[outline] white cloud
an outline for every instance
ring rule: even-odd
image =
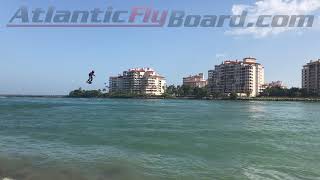
[[[222,58],[226,58],[227,54],[226,56],[226,53],[217,53],[216,56],[217,59]]]
[[[256,22],[259,15],[309,15],[316,14],[320,9],[320,0],[258,0],[252,5],[236,4],[232,6],[232,11],[233,15],[239,15],[244,11],[248,11],[247,22]],[[297,31],[301,32],[304,28],[294,28],[290,27],[272,28],[251,27],[249,28],[235,28],[227,32],[228,34],[237,35],[252,35],[256,37],[265,37],[269,35],[273,35],[289,31]],[[314,27],[319,25],[319,17],[316,17],[314,21]]]

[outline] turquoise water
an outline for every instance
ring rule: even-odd
[[[320,103],[288,102],[243,102],[221,101],[164,100],[88,99],[38,98],[0,98],[0,177],[9,177],[19,180],[69,180],[73,179],[80,180],[84,179],[97,180],[148,180],[177,179],[181,180],[224,179],[308,179],[312,180],[320,178]]]

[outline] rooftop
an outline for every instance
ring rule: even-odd
[[[256,58],[248,57],[246,58],[244,58],[243,61],[235,60],[227,60],[222,63],[224,64],[260,64],[256,62]]]
[[[151,68],[146,67],[148,68],[132,68],[127,71],[131,72],[156,72]]]

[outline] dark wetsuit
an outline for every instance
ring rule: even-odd
[[[95,76],[94,73],[94,71],[93,71],[89,73],[89,78],[87,82],[87,83],[91,84],[93,80],[93,76]]]

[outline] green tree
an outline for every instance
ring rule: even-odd
[[[80,98],[94,98],[103,97],[105,96],[102,92],[101,90],[82,90],[80,87],[79,89],[72,91],[69,93],[69,97]]]
[[[238,97],[237,93],[231,93],[229,97],[230,97],[231,100],[236,100]]]
[[[169,95],[176,96],[178,94],[177,89],[175,86],[176,85],[171,85],[166,88],[166,93]]]
[[[193,90],[193,95],[198,98],[201,98],[209,96],[208,95],[208,91],[206,87],[201,88],[197,87],[196,86]]]
[[[191,86],[183,85],[181,86],[182,92],[182,96],[192,96],[193,94],[193,90]]]

